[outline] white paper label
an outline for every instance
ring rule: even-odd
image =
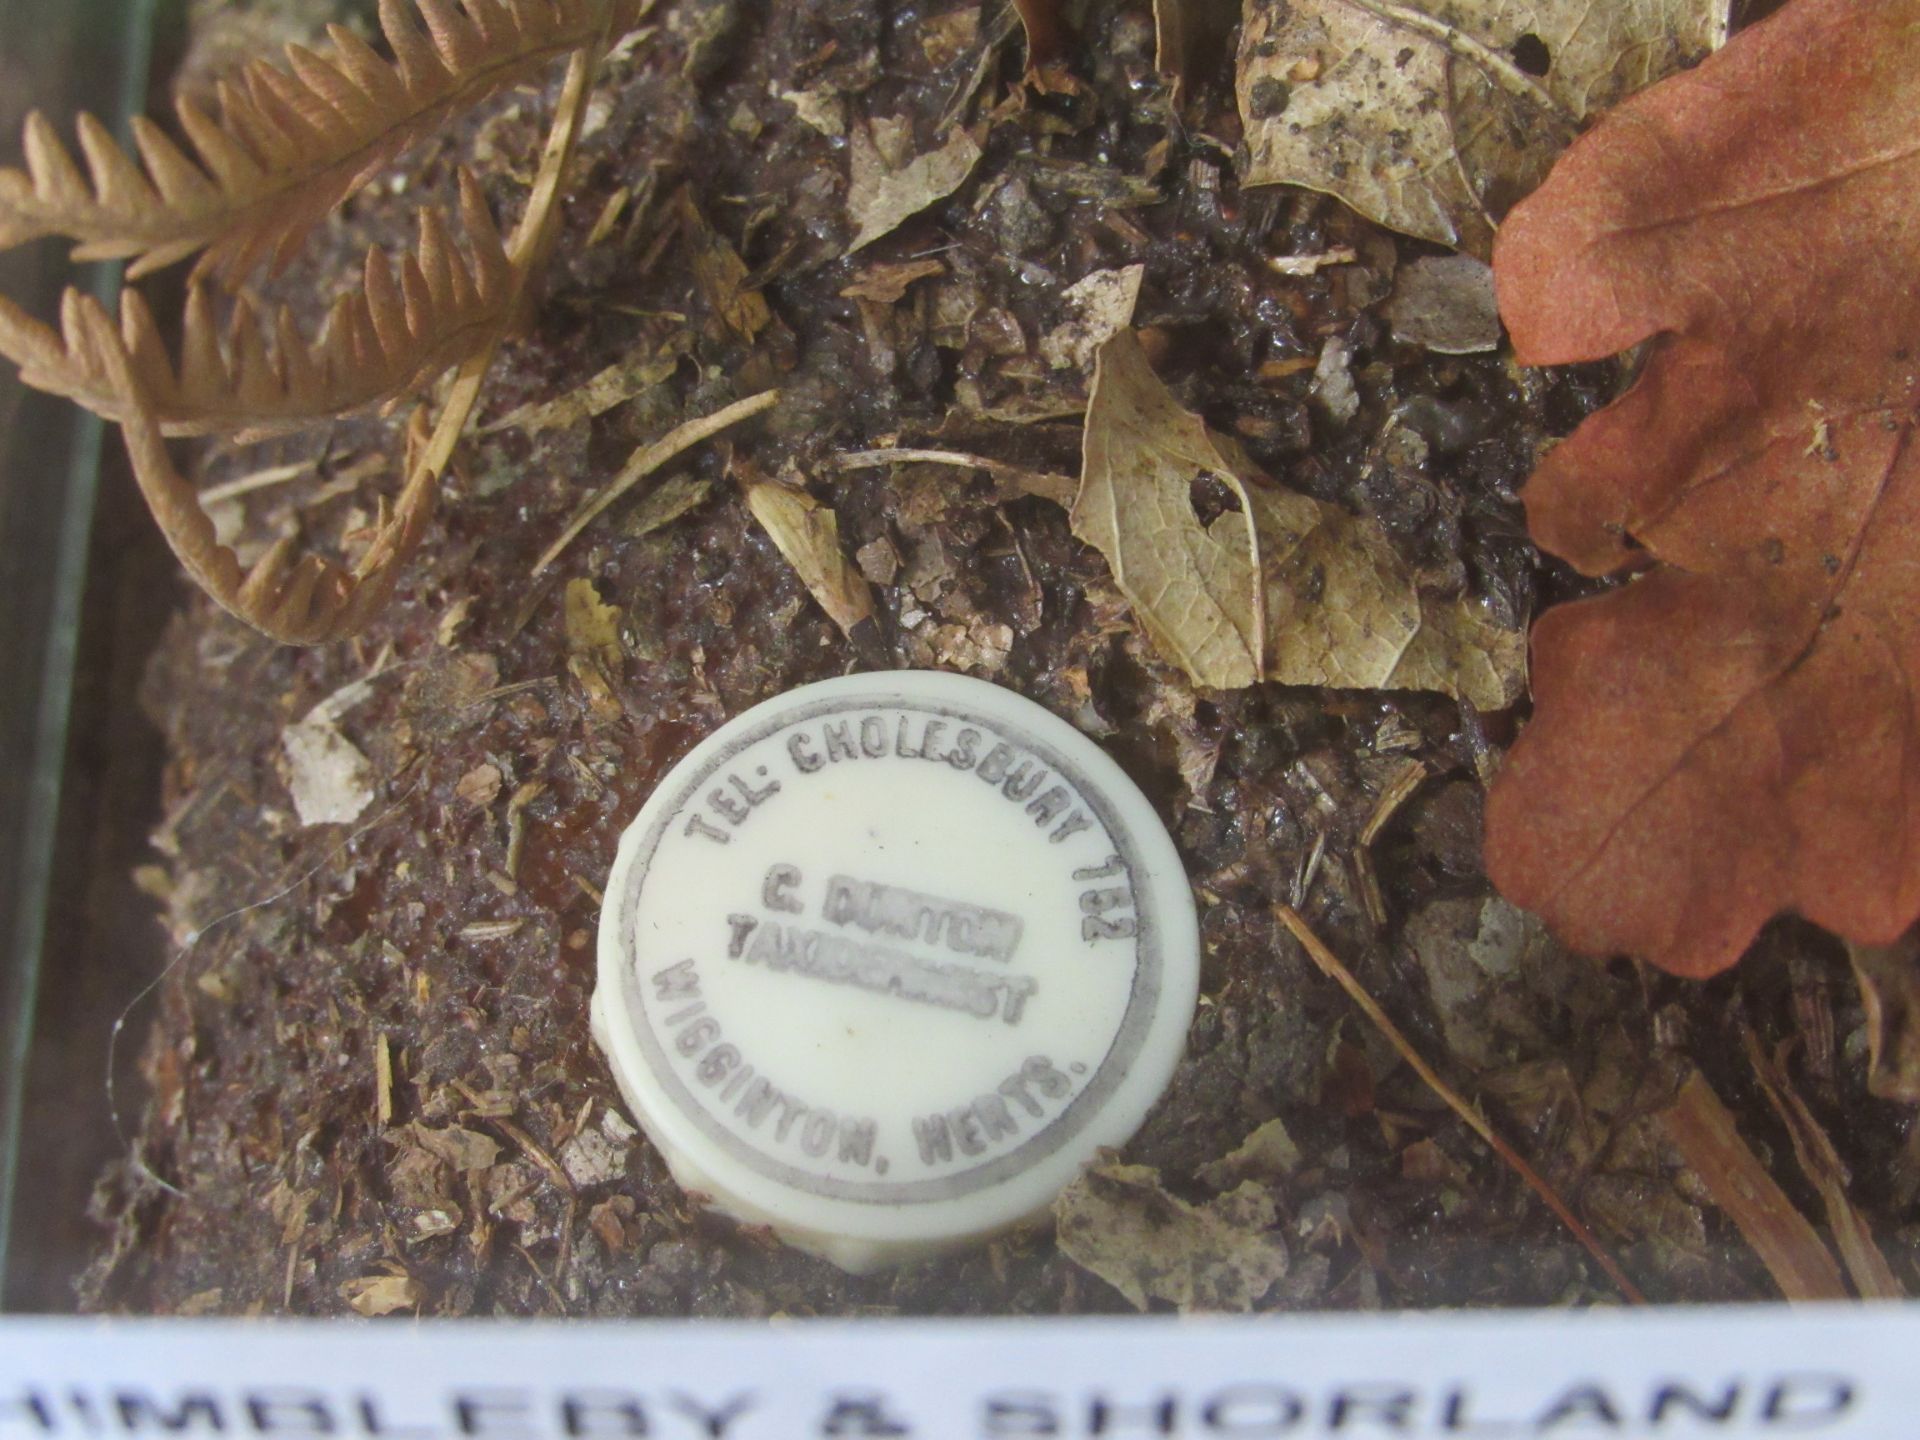
[[[883,1436],[903,1440],[1027,1440],[1031,1437],[1290,1437],[1453,1437],[1457,1440],[1527,1440],[1531,1437],[1870,1437],[1909,1440],[1920,1431],[1920,1307],[1830,1308],[1185,1320],[804,1323],[754,1326],[665,1321],[624,1325],[0,1321],[0,1440],[635,1440],[784,1440]]]

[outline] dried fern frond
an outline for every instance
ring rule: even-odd
[[[52,234],[73,239],[78,260],[128,258],[135,278],[203,250],[200,269],[237,277],[265,256],[284,260],[312,226],[415,142],[441,128],[448,119],[553,60],[636,26],[653,0],[380,0],[380,18],[391,61],[344,27],[330,27],[330,44],[316,50],[289,45],[286,67],[255,60],[219,88],[218,120],[186,99],[176,108],[193,157],[150,120],[134,119],[137,162],[96,118],[82,114],[76,126],[85,172],[42,115],[29,116],[23,142],[27,170],[0,169],[0,249]]]
[[[236,300],[223,338],[212,295],[201,283],[191,287],[184,314],[179,361],[170,356],[151,311],[137,291],[121,294],[120,336],[142,387],[148,413],[169,437],[227,433],[256,436],[330,419],[406,396],[482,347],[507,318],[515,293],[513,267],[477,182],[464,170],[460,177],[460,214],[467,245],[464,253],[439,209],[420,212],[418,245],[395,264],[376,248],[365,257],[362,287],[336,301],[317,340],[309,342],[284,308],[276,317],[271,338],[247,300]],[[18,365],[24,383],[69,398],[109,420],[125,420],[130,407],[93,338],[98,301],[69,288],[58,333],[0,296],[0,353]]]
[[[320,643],[359,631],[388,602],[402,566],[424,534],[438,477],[415,459],[430,433],[425,410],[417,411],[409,427],[407,464],[410,477],[396,507],[382,501],[372,545],[351,571],[311,555],[295,559],[299,544],[292,536],[279,541],[249,570],[243,569],[233,551],[220,543],[194,489],[173,464],[161,429],[149,408],[137,365],[105,310],[96,306],[76,312],[81,342],[97,356],[104,377],[127,400],[121,426],[135,477],[150,508],[177,557],[200,586],[224,609],[278,641],[303,645]]]

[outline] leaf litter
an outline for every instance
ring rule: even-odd
[[[1202,686],[1231,690],[1265,680],[1342,689],[1438,690],[1492,711],[1511,704],[1525,686],[1525,633],[1499,624],[1473,598],[1423,596],[1381,526],[1331,503],[1280,488],[1254,470],[1239,447],[1181,408],[1154,373],[1136,336],[1129,330],[1101,346],[1087,418],[1081,489],[1071,510],[1075,533],[1106,556],[1141,625],[1164,653]],[[1232,501],[1207,525],[1194,510],[1193,486],[1208,479],[1224,487]]]
[[[1375,221],[1410,235],[1485,257],[1504,210],[1536,186],[1584,121],[1648,84],[1699,60],[1726,37],[1728,0],[1532,0],[1249,0],[1239,49],[1238,99],[1250,154],[1249,185],[1292,184],[1331,193]]]

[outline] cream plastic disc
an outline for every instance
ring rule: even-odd
[[[1197,995],[1198,931],[1189,886],[1171,841],[1145,797],[1092,741],[1030,701],[985,681],[910,670],[839,678],[797,689],[740,715],[697,746],[661,783],[622,838],[602,910],[593,1030],[632,1109],[686,1191],[850,1270],[863,1271],[970,1242],[1040,1213],[1101,1147],[1124,1143],[1162,1093],[1181,1054]]]

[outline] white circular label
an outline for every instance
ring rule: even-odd
[[[595,1027],[630,1104],[685,1186],[850,1268],[863,1269],[990,1233],[1042,1210],[1100,1146],[1123,1143],[1160,1095],[1180,1054],[1197,993],[1198,937],[1191,896],[1174,848],[1148,803],[1112,761],[1077,731],[1017,694],[980,681],[925,671],[842,677],[800,689],[744,713],[703,742],[662,782],[622,840],[602,914]]]

